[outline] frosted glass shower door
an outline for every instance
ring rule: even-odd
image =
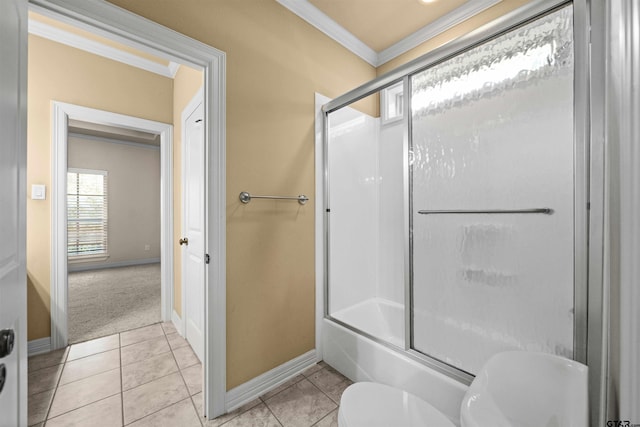
[[[404,207],[406,142],[404,121],[399,117],[394,120],[387,113],[378,118],[376,108],[380,99],[398,99],[398,94],[404,94],[404,86],[401,82],[389,88],[396,94],[393,98],[375,93],[358,106],[345,106],[329,113],[327,119],[326,157],[327,161],[326,178],[328,200],[326,206],[327,236],[327,311],[331,319],[385,343],[404,349],[405,335],[404,308],[406,213]],[[394,108],[397,117],[402,115],[402,110]]]
[[[573,356],[574,300],[574,177],[572,8],[565,7],[418,74],[412,75],[412,217],[413,231],[412,348],[474,375],[489,357],[499,351],[518,349]],[[482,213],[477,211],[534,209],[550,208],[553,213]]]

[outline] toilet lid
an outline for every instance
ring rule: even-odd
[[[428,403],[414,395],[399,389],[378,383],[360,382],[349,386],[342,395],[339,411],[339,427],[404,427],[417,426],[424,427],[428,426],[437,427],[456,427],[453,423],[445,416]]]

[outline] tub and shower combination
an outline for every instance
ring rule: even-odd
[[[322,157],[323,224],[318,239],[323,257],[322,280],[325,314],[322,324],[323,359],[353,379],[378,381],[403,388],[425,399],[457,423],[460,403],[470,381],[490,356],[501,351],[517,349],[546,352],[580,360],[584,358],[580,298],[580,270],[585,262],[576,248],[585,213],[575,205],[585,193],[584,166],[579,162],[585,149],[575,134],[573,6],[540,2],[337,99],[321,101],[323,122]]]

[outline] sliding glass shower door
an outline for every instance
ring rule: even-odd
[[[572,9],[569,5],[411,77],[412,141],[411,190],[412,251],[411,348],[474,375],[491,355],[503,350],[521,349],[573,356],[574,318],[574,186],[573,53]]]

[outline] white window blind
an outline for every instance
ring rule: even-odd
[[[107,172],[98,170],[73,169],[69,168],[67,177],[68,185],[67,197],[68,253],[68,257],[93,256],[103,256],[107,254]]]

